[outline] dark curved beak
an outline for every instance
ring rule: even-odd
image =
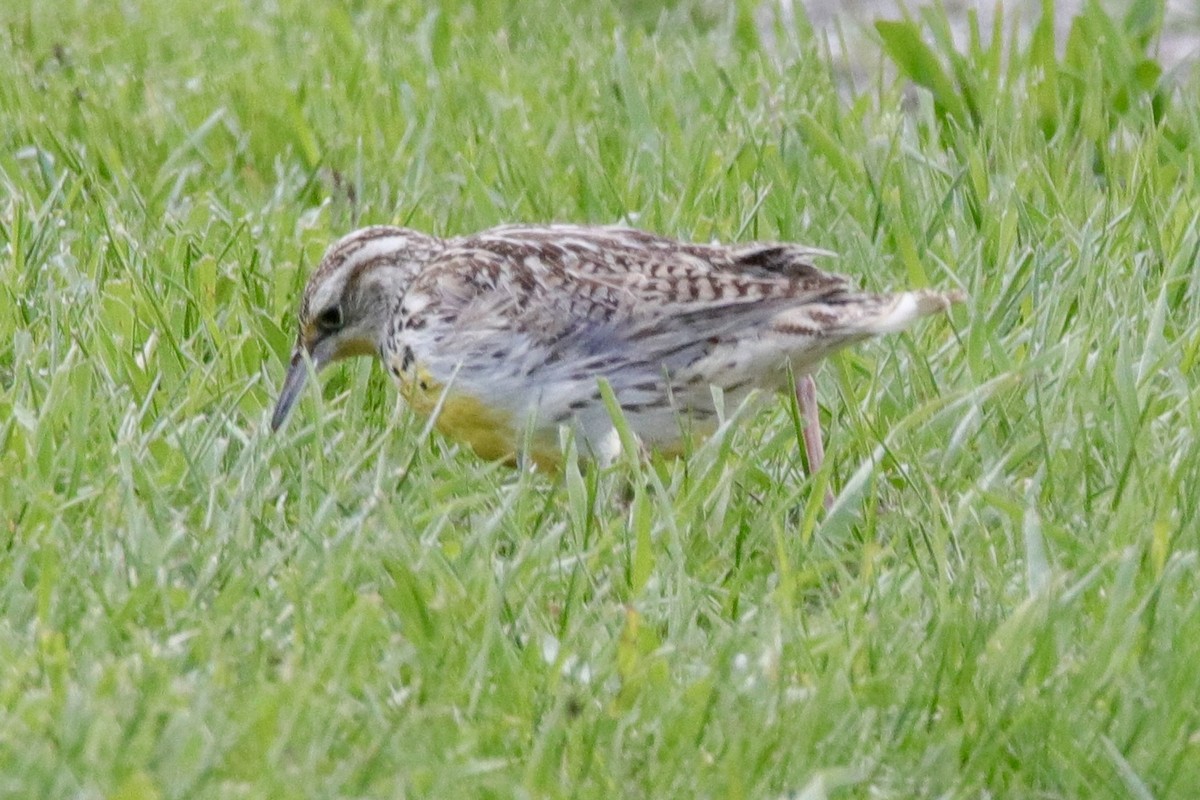
[[[286,419],[298,399],[307,379],[307,369],[302,348],[297,348],[293,353],[280,395],[276,404],[271,420],[271,431],[277,431]]]

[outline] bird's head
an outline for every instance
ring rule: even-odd
[[[424,264],[442,249],[441,240],[399,227],[375,226],[353,232],[332,245],[308,281],[298,313],[299,330],[284,383],[271,420],[272,430],[280,428],[299,396],[307,377],[306,359],[311,361],[315,372],[345,357],[377,355],[395,303]]]

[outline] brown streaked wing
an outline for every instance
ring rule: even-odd
[[[662,380],[664,372],[678,373],[700,360],[720,344],[766,327],[781,311],[811,302],[835,299],[844,294],[842,281],[765,280],[730,274],[691,276],[698,286],[713,280],[711,298],[704,289],[657,293],[636,280],[614,281],[612,277],[531,265],[524,253],[459,247],[447,251],[431,263],[407,290],[413,308],[420,308],[423,351],[418,355],[438,378],[453,374],[462,385],[523,375],[521,385],[534,392],[538,386],[605,375],[619,393],[623,386]],[[761,290],[753,294],[733,288],[744,284]]]

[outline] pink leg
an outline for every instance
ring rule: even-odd
[[[824,459],[824,451],[820,424],[815,382],[811,375],[804,375],[796,379],[795,391],[802,422],[802,431],[810,474],[814,474],[820,469]],[[824,506],[827,511],[832,507],[834,500],[833,492],[826,487]]]

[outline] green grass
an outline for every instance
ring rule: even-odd
[[[939,12],[878,29],[889,58],[928,91],[909,99],[881,57],[870,85],[849,86],[804,27],[774,37],[799,44],[768,52],[757,38],[752,5],[527,3],[314,3],[229,0],[101,3],[15,0],[0,15],[0,797],[48,798],[429,797],[1191,797],[1200,782],[1200,381],[1199,82],[1164,82],[1153,59],[1152,3],[1121,21],[1091,5],[1057,50],[1045,24],[1023,39],[1005,27],[955,46]],[[327,243],[359,223],[394,222],[449,235],[508,221],[627,219],[658,232],[706,240],[797,239],[842,252],[836,267],[874,288],[928,285],[966,288],[971,300],[949,317],[838,357],[818,375],[830,452],[827,470],[806,477],[789,408],[740,416],[686,460],[543,477],[483,464],[408,416],[385,379],[364,363],[334,371],[276,437],[265,425],[289,350],[297,292]],[[840,493],[833,514],[818,508],[824,483]]]

